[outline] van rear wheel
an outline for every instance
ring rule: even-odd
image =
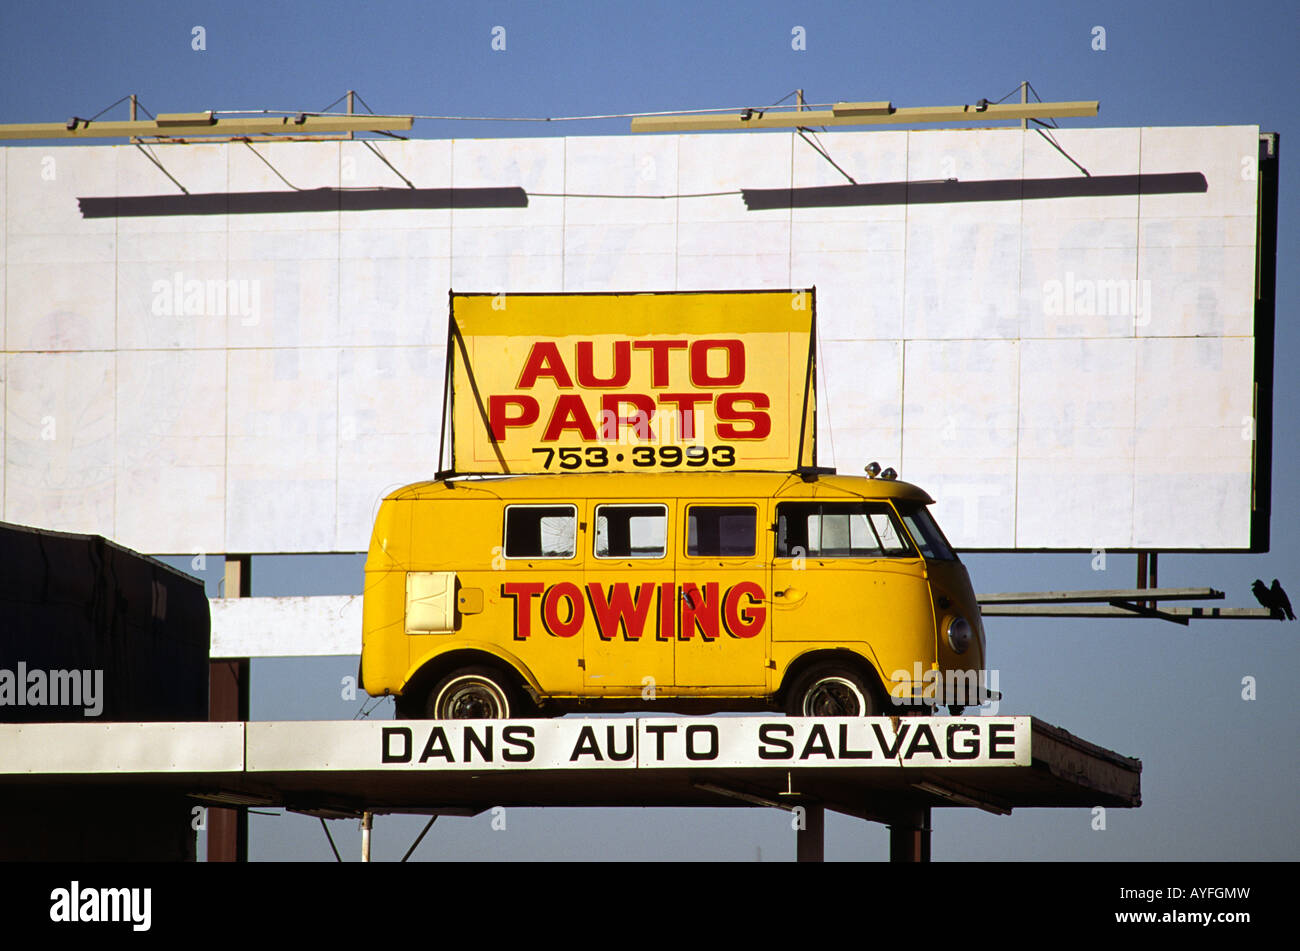
[[[439,681],[427,697],[426,714],[429,719],[507,719],[518,705],[514,689],[498,671],[487,667],[469,667],[454,671]]]
[[[837,664],[821,664],[808,668],[793,681],[786,695],[785,712],[790,716],[876,716],[882,713],[883,707],[877,693],[860,674],[850,668]]]

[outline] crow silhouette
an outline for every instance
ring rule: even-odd
[[[1279,580],[1275,578],[1270,589],[1270,593],[1275,604],[1282,609],[1288,620],[1296,620],[1295,615],[1288,597],[1280,585]]]
[[[1256,579],[1252,585],[1252,591],[1260,604],[1269,609],[1273,617],[1282,620],[1296,620],[1287,594],[1282,588],[1278,579],[1274,579],[1270,589],[1262,580]]]

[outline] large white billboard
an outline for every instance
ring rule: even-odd
[[[0,520],[102,535],[149,553],[364,551],[376,504],[387,489],[433,476],[438,468],[449,291],[498,293],[817,288],[818,462],[854,473],[874,459],[929,490],[953,544],[968,549],[1242,549],[1251,547],[1256,426],[1257,349],[1272,345],[1256,336],[1259,128],[1244,126],[1026,131],[1017,129],[837,132],[819,135],[834,165],[797,135],[773,133],[375,142],[0,148],[0,322],[4,460]]]

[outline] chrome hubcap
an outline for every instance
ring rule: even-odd
[[[444,691],[440,712],[442,719],[495,719],[505,716],[506,702],[504,697],[496,686],[482,681],[473,680],[451,685]]]
[[[861,692],[851,681],[840,677],[829,677],[820,680],[810,688],[804,698],[803,709],[804,716],[857,716],[864,715],[866,704]]]

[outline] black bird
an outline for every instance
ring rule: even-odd
[[[1256,579],[1252,585],[1252,591],[1260,604],[1269,609],[1273,617],[1282,620],[1295,618],[1290,602],[1278,579],[1274,579],[1272,587],[1267,587],[1262,580]]]
[[[1273,601],[1285,614],[1288,620],[1296,620],[1291,604],[1285,592],[1280,585],[1279,580],[1274,578],[1270,591]]]

